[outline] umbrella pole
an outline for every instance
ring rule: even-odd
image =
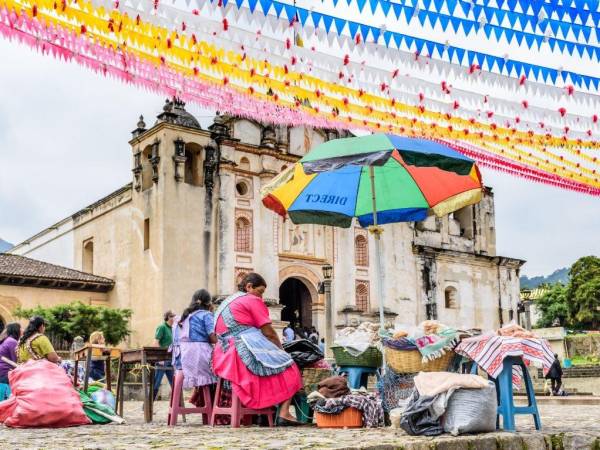
[[[384,334],[385,327],[384,312],[384,298],[382,282],[382,273],[383,275],[381,256],[381,234],[383,230],[377,223],[376,195],[375,186],[375,182],[374,167],[369,165],[369,171],[371,184],[373,219],[373,225],[370,231],[374,234],[375,240],[375,252],[377,283],[377,291],[379,304],[380,326],[380,335]]]

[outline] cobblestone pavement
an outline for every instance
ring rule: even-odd
[[[234,429],[227,427],[210,428],[199,425],[199,416],[188,416],[188,422],[173,428],[165,426],[167,402],[157,402],[154,424],[144,424],[141,402],[126,402],[125,407],[126,425],[85,426],[65,429],[11,429],[0,426],[0,449],[63,449],[68,448],[107,449],[166,448],[183,449],[242,449],[349,448],[434,450],[509,449],[585,449],[600,450],[600,405],[540,405],[544,429],[543,433],[534,433],[531,416],[518,417],[518,433],[495,433],[454,438],[447,436],[432,438],[408,436],[400,430],[390,429],[328,430],[309,427],[268,429],[258,427]]]

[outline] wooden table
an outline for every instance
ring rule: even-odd
[[[79,349],[74,352],[74,364],[73,385],[77,388],[78,378],[78,369],[79,361],[85,361],[84,386],[84,391],[87,392],[89,381],[89,376],[92,360],[104,360],[105,364],[105,374],[107,390],[111,390],[111,373],[110,362],[112,357],[119,357],[120,351],[119,349],[102,345],[92,344],[86,344],[85,346]],[[100,356],[95,355],[100,352]]]
[[[127,369],[127,365],[137,364],[141,365],[142,383],[144,395],[144,416],[146,424],[152,422],[154,394],[154,375],[155,369],[153,364],[158,362],[171,361],[171,354],[166,348],[156,347],[143,347],[138,349],[124,350],[120,354],[118,373],[116,403],[119,415],[123,417],[124,385],[125,376]],[[173,367],[165,367],[164,370],[173,370]]]

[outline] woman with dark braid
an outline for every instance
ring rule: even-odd
[[[61,359],[55,351],[49,339],[44,335],[46,324],[45,319],[39,316],[34,316],[30,321],[19,341],[18,354],[18,359],[21,364],[31,359],[35,360],[44,359],[57,364],[61,362]]]
[[[181,317],[174,320],[173,327],[173,364],[176,370],[182,370],[184,375],[184,388],[195,388],[193,399],[198,395],[198,387],[215,384],[216,380],[210,367],[210,362],[212,351],[212,344],[216,343],[216,337],[213,332],[214,322],[211,296],[207,290],[201,289],[193,294],[189,307],[185,309]]]

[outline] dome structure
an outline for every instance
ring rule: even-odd
[[[189,128],[201,130],[201,127],[197,119],[185,109],[185,103],[180,99],[174,97],[172,100],[166,99],[165,104],[163,107],[163,112],[157,116],[158,122],[165,122]]]

